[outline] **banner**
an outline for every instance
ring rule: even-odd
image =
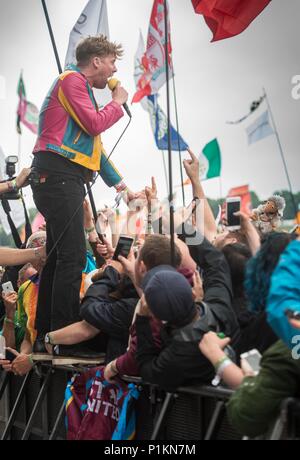
[[[229,38],[239,34],[244,31],[259,14],[264,10],[271,0],[191,0],[196,13],[203,15],[206,22],[213,34],[213,41]]]
[[[38,127],[39,111],[37,107],[26,99],[25,85],[24,84],[22,73],[21,72],[18,84],[17,92],[19,96],[19,102],[17,110],[17,119],[16,128],[18,133],[22,134],[20,123],[22,122],[25,126],[35,134],[38,132]]]
[[[68,48],[65,61],[65,68],[71,64],[77,64],[75,53],[77,45],[82,38],[90,35],[94,36],[98,34],[102,34],[109,38],[109,32],[107,8],[106,0],[89,0],[87,4],[73,28],[70,34]]]
[[[137,87],[138,89],[132,100],[133,103],[139,102],[143,97],[156,94],[166,81],[166,65],[165,42],[165,21],[164,0],[154,0],[148,33],[147,48],[142,58],[143,73],[137,81]],[[168,22],[168,56],[167,56],[169,67],[169,78],[173,76],[171,54],[172,52],[169,19]],[[168,16],[169,8],[167,3],[167,12]]]
[[[149,113],[151,124],[155,139],[158,150],[168,150],[168,134],[167,127],[168,129],[167,117],[161,108],[158,103],[158,95],[156,94],[143,98],[140,102],[143,108]],[[142,34],[140,33],[138,48],[135,57],[135,61],[134,78],[137,86],[139,79],[143,73],[142,59],[144,54],[144,42]],[[176,151],[183,151],[188,149],[188,145],[171,124],[170,132],[171,130],[171,150]]]
[[[204,180],[221,176],[221,153],[219,145],[217,139],[214,139],[204,147],[202,152],[199,156],[200,180]]]
[[[262,139],[272,134],[274,134],[274,132],[269,122],[269,112],[265,111],[262,115],[257,118],[254,123],[253,123],[246,129],[248,138],[248,141],[249,145]]]

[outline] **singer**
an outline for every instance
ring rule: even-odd
[[[102,178],[109,187],[115,187],[118,193],[128,189],[111,161],[106,161],[106,155],[101,142],[100,134],[116,123],[123,115],[122,105],[126,103],[128,96],[127,92],[118,84],[112,92],[112,101],[101,110],[98,109],[92,88],[104,89],[109,78],[117,71],[116,60],[122,56],[123,52],[121,45],[108,41],[104,35],[87,38],[80,42],[76,49],[77,66],[72,65],[56,79],[44,101],[40,112],[38,137],[33,151],[34,157],[32,165],[39,173],[40,183],[32,186],[34,200],[37,208],[45,218],[47,234],[47,254],[51,253],[41,274],[36,319],[37,339],[33,349],[36,354],[46,352],[44,345],[44,336],[46,332],[62,328],[79,320],[79,295],[82,273],[86,263],[86,249],[82,206],[85,193],[84,184],[90,180],[93,171],[99,171]],[[82,354],[82,349],[69,349],[61,347],[59,353],[63,356]],[[128,190],[128,199],[134,198],[134,194]],[[52,250],[58,241],[58,245]]]

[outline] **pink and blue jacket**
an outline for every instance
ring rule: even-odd
[[[123,109],[113,100],[100,111],[98,107],[91,88],[87,80],[77,67],[72,65],[56,79],[45,99],[40,112],[38,136],[33,152],[50,151],[58,154],[93,171],[100,171],[100,175],[108,186],[114,186],[121,181],[122,177],[111,161],[107,161],[107,157],[102,144],[100,134],[116,123],[123,115]]]

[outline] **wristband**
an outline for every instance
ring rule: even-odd
[[[86,233],[90,234],[91,233],[94,231],[95,231],[95,227],[93,226],[89,228],[87,228],[85,229]]]
[[[16,179],[14,179],[12,180],[7,182],[7,185],[9,190],[14,192],[18,191],[18,187],[17,184]]]
[[[29,355],[28,356],[29,361],[33,366],[35,364],[33,360],[33,355],[31,354]]]
[[[225,369],[230,365],[234,363],[228,358],[225,358],[219,365],[216,371],[216,373],[221,379]]]
[[[224,356],[217,361],[214,365],[214,367],[216,371],[216,373],[218,369],[221,364],[227,359],[228,359],[228,356],[226,355]]]

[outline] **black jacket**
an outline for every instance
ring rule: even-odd
[[[119,274],[114,268],[109,266],[105,270],[103,277],[91,285],[87,291],[81,305],[80,314],[82,318],[107,336],[108,340],[106,354],[106,361],[114,359],[125,352],[128,345],[129,330],[132,320],[135,308],[139,297],[130,279],[126,276],[122,281],[121,300],[110,296],[120,285],[121,279]]]
[[[208,384],[213,379],[215,372],[213,367],[200,351],[198,345],[201,335],[196,338],[184,339],[180,333],[180,329],[173,329],[168,326],[164,326],[161,332],[163,348],[160,352],[155,347],[149,322],[149,318],[137,315],[136,323],[137,337],[137,358],[140,374],[145,381],[157,384],[168,391],[175,391],[178,386],[189,383],[196,383]],[[223,254],[205,239],[201,245],[188,247],[192,256],[201,269],[204,285],[204,302],[213,315],[215,327],[209,326],[208,331],[210,329],[224,332],[227,336],[234,337],[233,343],[239,338],[239,328],[235,314],[231,306],[232,297],[230,271]],[[198,321],[204,323],[204,329],[208,329],[205,315]]]

